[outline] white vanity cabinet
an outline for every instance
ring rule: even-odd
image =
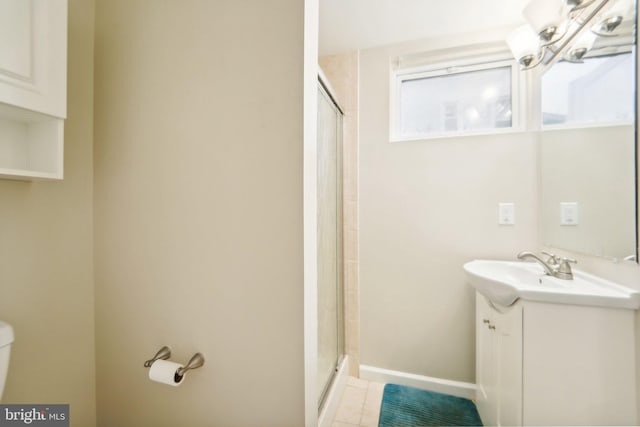
[[[506,308],[490,303],[481,295],[477,293],[476,306],[476,367],[477,389],[477,405],[484,425],[506,425],[511,426],[522,425],[522,327],[523,321],[521,304],[516,304]]]
[[[66,114],[67,42],[67,0],[0,0],[0,177],[14,179],[62,179],[63,127]]]
[[[476,351],[477,405],[484,425],[637,425],[635,378],[635,310],[626,309],[549,303],[520,300],[508,307],[492,303],[480,293],[476,293]]]

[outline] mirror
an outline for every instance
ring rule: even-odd
[[[635,96],[636,63],[635,10],[632,16],[627,16],[616,37],[599,37],[590,53],[578,63],[562,61],[555,64],[546,71],[541,81],[542,128],[540,134],[540,214],[542,243],[546,246],[617,260],[637,261],[636,200],[636,127]]]

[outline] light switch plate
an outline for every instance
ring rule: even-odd
[[[579,222],[578,219],[578,202],[560,202],[560,225],[567,226],[577,226]]]
[[[499,225],[515,225],[515,203],[499,203]]]

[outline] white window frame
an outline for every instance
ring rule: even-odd
[[[524,131],[526,94],[524,93],[526,86],[525,76],[516,62],[507,55],[503,55],[455,61],[443,62],[425,66],[392,70],[390,86],[390,142],[397,142],[438,139],[466,136],[505,134]],[[400,133],[401,114],[400,101],[400,91],[403,82],[425,78],[445,76],[506,67],[511,67],[512,127],[467,131],[455,131],[432,133],[408,136]]]

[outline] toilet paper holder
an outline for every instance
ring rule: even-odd
[[[205,360],[203,355],[201,353],[197,353],[192,356],[187,365],[182,368],[180,368],[176,371],[176,375],[181,377],[185,375],[187,371],[192,369],[196,369],[204,365]]]
[[[144,367],[148,368],[157,360],[168,360],[171,356],[171,349],[167,346],[163,346],[152,358],[144,362]]]
[[[204,356],[200,353],[195,353],[191,358],[187,364],[184,367],[180,368],[176,371],[176,375],[181,377],[185,375],[188,370],[196,369],[203,366],[205,361]],[[152,358],[144,362],[144,367],[148,368],[157,360],[168,360],[171,356],[171,349],[167,346],[163,346]]]

